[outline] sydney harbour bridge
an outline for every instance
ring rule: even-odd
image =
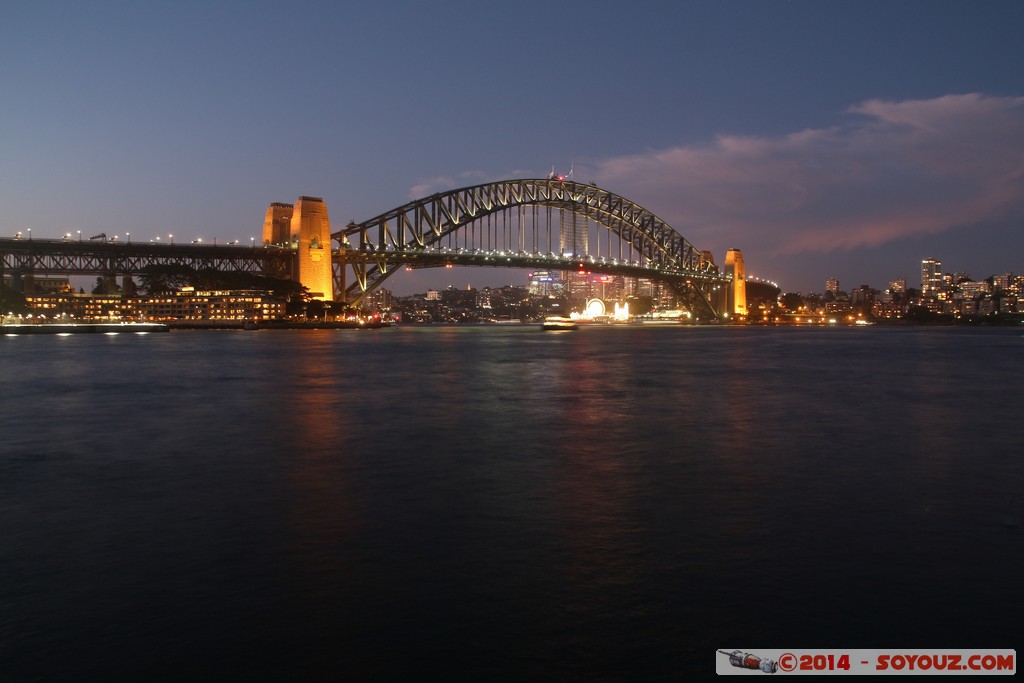
[[[144,274],[149,267],[175,265],[201,271],[209,269],[253,273],[297,280],[316,297],[356,305],[398,271],[408,268],[472,266],[540,269],[645,278],[665,284],[698,318],[717,317],[726,310],[731,277],[719,269],[710,253],[699,251],[677,231],[652,213],[625,198],[601,188],[554,176],[544,179],[505,180],[437,193],[411,202],[370,219],[331,232],[325,206],[320,198],[301,197],[295,205],[274,203],[268,209],[261,243],[219,245],[83,240],[68,236],[63,239],[0,238],[0,272],[31,287],[32,276],[48,274],[120,277]]]

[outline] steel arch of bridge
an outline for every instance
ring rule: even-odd
[[[709,293],[727,280],[714,264],[666,222],[630,200],[593,185],[555,179],[520,179],[495,182],[457,189],[419,199],[358,224],[352,223],[331,235],[340,247],[335,253],[335,287],[348,303],[357,304],[403,265],[475,265],[572,269],[586,260],[577,255],[563,258],[559,255],[513,252],[497,260],[475,254],[450,253],[442,249],[445,239],[484,218],[514,207],[535,206],[551,207],[583,216],[605,227],[639,256],[639,264],[624,265],[586,261],[588,271],[624,274],[664,281],[680,294],[697,294],[715,316],[717,307],[709,299]],[[346,287],[346,267],[351,267],[355,281]]]

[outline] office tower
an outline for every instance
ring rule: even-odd
[[[588,253],[588,221],[586,217],[567,210],[560,210],[560,255],[583,256]]]
[[[927,258],[922,261],[921,272],[921,293],[923,297],[935,297],[941,290],[942,276],[941,265],[941,261],[933,258]]]

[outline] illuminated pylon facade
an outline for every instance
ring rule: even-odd
[[[326,206],[322,198],[301,196],[294,205],[290,223],[290,244],[296,251],[297,280],[308,289],[311,298],[322,300],[333,300],[333,286],[330,224]]]
[[[726,255],[725,262],[725,273],[733,279],[730,285],[730,293],[728,310],[737,315],[747,315],[745,288],[745,268],[742,254],[739,249],[729,249]]]
[[[266,213],[263,229],[262,244],[267,245],[286,246],[290,243],[291,229],[291,221],[294,205],[276,202],[270,204]]]

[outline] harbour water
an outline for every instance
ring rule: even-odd
[[[667,680],[712,667],[718,648],[1014,648],[1023,602],[1021,418],[1024,414],[1024,338],[1020,329],[866,328],[596,327],[555,334],[530,326],[498,325],[371,330],[174,332],[158,335],[0,337],[0,680],[622,680]]]

